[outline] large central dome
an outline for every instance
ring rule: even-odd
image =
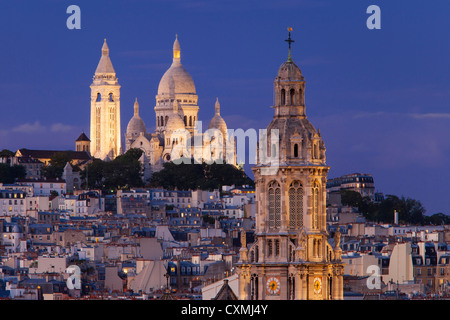
[[[190,75],[181,64],[180,53],[180,46],[177,36],[173,46],[173,61],[170,67],[165,73],[161,79],[158,89],[158,95],[167,95],[172,96],[175,94],[196,94],[196,91],[193,79]]]

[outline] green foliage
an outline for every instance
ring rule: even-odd
[[[41,172],[44,177],[48,179],[52,179],[61,178],[65,167],[68,162],[72,163],[71,152],[65,151],[55,152],[50,160],[49,164],[41,169]],[[73,171],[78,171],[81,169],[76,165],[72,165]]]
[[[8,158],[14,157],[15,153],[7,149],[2,149],[4,150],[0,151],[0,157],[10,157]]]
[[[363,199],[360,193],[352,190],[341,190],[341,201],[342,205],[346,206],[357,207],[361,207],[363,203]]]
[[[0,163],[0,183],[9,184],[10,184],[14,183],[17,179],[21,179],[25,178],[26,174],[26,170],[24,166],[20,165],[15,165],[11,166],[8,164]]]
[[[436,225],[443,225],[450,224],[450,216],[443,213],[437,213],[430,216],[424,216],[425,224]]]
[[[108,162],[99,159],[95,159],[82,171],[81,175],[83,180],[88,179],[88,188],[100,189],[106,192],[115,191],[119,189],[128,189],[131,187],[143,187],[144,185],[141,175],[141,163],[138,161],[142,154],[142,150],[138,149],[131,149],[124,154],[117,157],[113,160]]]
[[[168,189],[191,190],[199,189],[204,190],[220,189],[224,185],[249,185],[253,186],[254,182],[247,176],[243,170],[239,169],[232,165],[228,164],[208,164],[204,163],[200,164],[194,164],[184,163],[176,164],[169,162],[164,164],[164,168],[160,171],[153,174],[149,183],[150,187],[158,187]]]
[[[373,202],[367,197],[362,197],[358,192],[347,190],[341,190],[341,204],[350,206],[357,207],[367,220],[382,223],[394,223],[394,211],[397,211],[399,215],[399,223],[418,225],[426,223],[425,209],[422,205],[421,202],[414,199],[402,197],[400,198],[394,195],[387,195],[384,200],[378,203]]]

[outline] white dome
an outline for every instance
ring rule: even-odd
[[[177,37],[176,37],[173,48],[173,61],[171,66],[165,73],[161,79],[159,84],[158,91],[158,95],[169,95],[173,96],[175,94],[196,94],[196,91],[193,79],[190,75],[184,68],[181,63],[181,57],[180,59],[181,52],[179,43]]]
[[[179,114],[174,114],[171,114],[167,122],[166,127],[166,131],[168,131],[173,132],[177,130],[181,130],[185,129],[185,125],[183,120]]]
[[[181,64],[182,63],[176,64],[173,63],[169,69],[165,73],[161,79],[159,84],[158,91],[158,95],[163,95],[186,94],[196,94],[195,86],[192,78],[188,72],[184,68]]]
[[[227,126],[225,120],[221,117],[220,112],[220,105],[218,99],[218,97],[215,104],[215,114],[213,118],[211,120],[209,124],[208,129],[217,129],[221,131],[224,136],[227,134]]]
[[[146,127],[144,121],[138,116],[133,116],[130,120],[127,127],[127,134],[139,134],[142,132],[146,133]]]
[[[130,120],[127,127],[127,134],[138,135],[142,132],[146,133],[146,127],[144,122],[140,116],[139,115],[139,105],[136,97],[136,100],[134,104],[134,115]]]
[[[173,104],[173,112],[169,117],[167,122],[165,128],[167,132],[173,132],[177,130],[184,130],[185,128],[185,124],[182,118],[178,113],[178,102],[176,99]]]

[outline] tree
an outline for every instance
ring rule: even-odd
[[[352,190],[341,190],[340,192],[342,205],[346,206],[357,207],[359,208],[362,205],[363,199],[360,193]]]
[[[143,187],[144,185],[141,174],[142,170],[139,160],[142,154],[142,150],[138,149],[130,149],[124,154],[117,157],[113,160],[108,162],[99,159],[95,159],[82,171],[81,176],[83,180],[88,179],[88,188],[100,189],[106,192],[113,191],[113,192],[119,189],[128,189],[131,187]]]
[[[450,216],[443,213],[437,213],[430,216],[424,216],[424,224],[438,225],[449,224],[450,224]]]
[[[15,153],[7,149],[2,149],[4,150],[0,151],[0,157],[6,157],[11,158],[15,156]]]
[[[21,179],[25,178],[26,174],[26,169],[24,166],[20,165],[15,165],[11,166],[8,164],[4,163],[0,163],[0,183],[9,184],[10,184],[14,183],[17,179]]]
[[[152,187],[160,187],[166,189],[193,190],[199,189],[202,190],[210,190],[219,189],[224,185],[249,185],[254,186],[254,182],[247,176],[243,170],[229,164],[205,164],[207,163],[195,164],[185,163],[175,164],[172,162],[166,162],[162,170],[153,174],[148,186]]]
[[[48,179],[52,179],[61,178],[64,171],[64,168],[68,162],[70,163],[72,162],[71,151],[62,151],[60,152],[55,152],[52,156],[48,165],[42,168],[41,172],[44,177]],[[76,165],[72,165],[74,171],[80,171],[80,167]]]
[[[399,216],[399,222],[401,223],[418,225],[424,223],[424,218],[425,210],[420,201],[402,196],[401,198],[395,195],[386,195],[385,199],[378,203],[373,202],[369,197],[363,197],[357,192],[350,190],[341,190],[341,204],[358,208],[359,212],[362,213],[365,218],[370,221],[385,223],[394,223],[394,212],[397,211]]]

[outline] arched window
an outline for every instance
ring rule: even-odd
[[[98,92],[97,95],[96,102],[100,102],[101,100],[101,93]]]
[[[312,224],[313,229],[318,229],[319,227],[319,184],[316,182],[315,181],[312,190],[312,203],[313,207]]]
[[[160,124],[160,119],[157,115],[156,119],[157,117],[157,125],[159,128]]]
[[[300,89],[298,93],[298,104],[303,104],[303,98],[302,89]]]
[[[280,103],[281,105],[285,105],[286,101],[286,93],[285,89],[282,89],[280,92]]]
[[[101,139],[100,140],[101,134],[101,111],[100,107],[96,107],[96,126],[95,145],[95,149],[96,151],[100,151],[100,147]]]
[[[191,128],[192,124],[192,116],[190,116],[189,119],[189,125]]]
[[[109,93],[109,97],[108,97],[110,102],[113,102],[114,100],[113,93]]]
[[[296,90],[292,89],[290,91],[290,105],[295,105],[295,91]]]
[[[294,145],[294,157],[297,158],[299,157],[299,148],[297,143],[295,144]]]
[[[281,224],[281,191],[280,186],[277,181],[272,181],[269,185],[268,193],[269,213],[269,228],[276,229],[280,228]]]
[[[187,116],[184,116],[184,123],[186,127],[187,125]]]
[[[289,191],[289,227],[295,229],[303,227],[303,189],[302,184],[298,181],[294,181],[290,184]]]
[[[273,254],[273,249],[272,240],[268,239],[270,240],[267,240],[267,246],[268,252],[268,256],[272,256]]]
[[[167,126],[168,118],[170,117],[166,116],[165,118],[165,122]]]

